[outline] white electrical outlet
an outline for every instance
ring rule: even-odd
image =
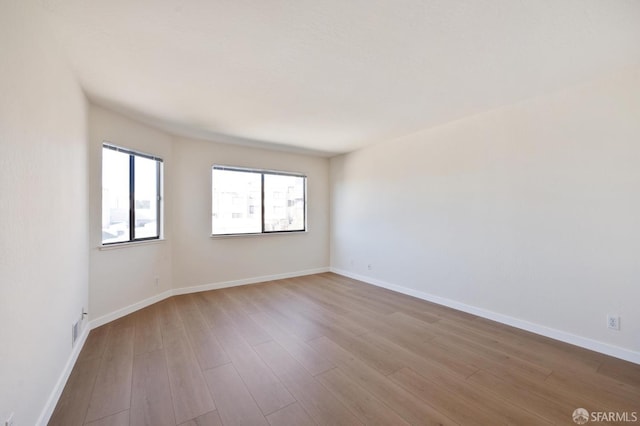
[[[608,315],[607,318],[607,327],[610,329],[616,330],[620,330],[620,317],[613,315]]]
[[[367,266],[368,270],[372,270],[373,267],[372,264],[368,264]]]
[[[5,426],[14,426],[14,413],[11,413],[7,419],[5,421]]]

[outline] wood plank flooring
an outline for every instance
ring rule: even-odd
[[[330,273],[315,275],[173,297],[93,330],[87,340],[50,421],[49,425],[158,426],[313,425],[406,424],[515,425],[573,424],[572,411],[580,406],[590,411],[638,412],[640,418],[640,366]]]

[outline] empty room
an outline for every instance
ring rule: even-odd
[[[345,0],[0,0],[0,426],[471,425],[640,424],[640,0]]]

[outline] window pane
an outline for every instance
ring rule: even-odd
[[[305,177],[264,174],[265,231],[297,231],[305,229]]]
[[[261,215],[262,206],[261,193],[261,175],[258,173],[212,169],[212,184],[213,188],[212,199],[212,235],[249,233],[258,233],[262,232]]]
[[[124,153],[115,151],[107,148],[103,148],[102,177],[102,244],[117,242],[129,241],[129,155]]]
[[[157,212],[158,188],[157,174],[158,161],[138,156],[134,156],[134,190],[135,198],[134,203],[135,213],[135,217],[134,239],[159,237],[158,230],[158,210]]]

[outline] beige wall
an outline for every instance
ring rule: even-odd
[[[235,146],[182,138],[176,141],[174,148],[176,168],[174,185],[175,193],[174,214],[174,288],[187,287],[307,271],[328,267],[329,258],[328,245],[329,222],[327,206],[329,202],[328,179],[328,160],[324,158]],[[225,238],[211,238],[211,167],[215,164],[299,172],[308,175],[308,233],[233,237]]]
[[[86,135],[86,100],[56,45],[52,42],[39,8],[30,8],[30,2],[11,1],[0,3],[0,137],[0,419],[2,423],[12,411],[16,425],[34,425],[51,398],[72,354],[71,328],[88,302],[88,207]]]
[[[336,158],[331,160],[331,267],[385,285],[395,285],[424,296],[545,333],[640,362],[640,261],[640,69],[633,69],[593,83],[468,118]],[[621,315],[621,331],[606,329],[606,314]]]
[[[97,319],[169,290],[172,285],[172,209],[173,197],[171,184],[174,177],[173,150],[173,140],[171,136],[92,104],[89,111],[90,200],[91,247],[90,252],[90,311],[92,319]],[[102,174],[101,164],[102,154],[102,146],[104,142],[159,156],[163,159],[164,181],[164,241],[149,243],[115,246],[101,250],[101,230]]]
[[[90,252],[90,305],[91,319],[101,323],[131,311],[144,304],[186,287],[208,286],[212,287],[271,278],[275,276],[308,272],[328,268],[329,259],[328,182],[328,159],[175,137],[98,106],[91,105],[89,114],[90,198],[91,247]],[[238,166],[304,172],[308,175],[308,233],[297,234],[211,238],[211,168],[214,163]],[[104,141],[127,148],[161,156],[164,161],[164,231],[165,241],[118,246],[101,249],[101,146]]]
[[[331,160],[322,158],[173,137],[96,106],[90,106],[48,33],[38,10],[18,1],[2,3],[0,11],[0,48],[8,59],[0,65],[0,316],[2,339],[0,347],[0,420],[14,412],[16,424],[35,424],[47,405],[72,354],[71,325],[87,305],[92,319],[112,315],[133,305],[185,287],[213,285],[319,270],[331,265],[341,271],[451,302],[565,338],[575,336],[577,342],[640,361],[639,264],[640,218],[640,70],[636,69],[597,82],[475,116]],[[210,239],[211,188],[210,167],[217,164],[296,171],[308,174],[309,233]],[[104,141],[159,155],[165,159],[165,241],[100,251],[100,145]],[[620,332],[605,329],[606,313],[622,316]]]

